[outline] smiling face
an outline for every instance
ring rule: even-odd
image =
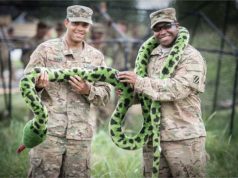
[[[72,44],[75,44],[80,43],[84,40],[86,35],[89,31],[90,25],[88,23],[82,22],[72,22],[67,19],[65,21],[65,25],[67,29],[66,36],[68,42]]]
[[[153,27],[153,29],[154,35],[158,41],[161,45],[161,46],[166,47],[171,47],[177,36],[179,28],[177,27],[179,27],[178,23],[162,22],[158,23]]]

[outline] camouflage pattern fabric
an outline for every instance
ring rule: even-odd
[[[102,82],[96,82],[95,84],[89,83],[87,84],[91,85],[91,90],[88,96],[75,93],[72,89],[70,85],[66,83],[50,82],[48,87],[41,91],[41,99],[43,103],[48,109],[49,113],[48,130],[48,134],[63,137],[65,136],[67,139],[86,140],[91,140],[95,124],[95,118],[90,117],[90,102],[97,106],[99,105],[103,106],[109,101],[110,89],[109,85]],[[27,67],[25,73],[29,72],[35,67],[46,67],[52,69],[54,68],[61,69],[76,67],[92,68],[96,66],[105,66],[104,59],[102,53],[88,45],[84,43],[84,51],[72,51],[68,49],[66,44],[63,39],[53,39],[55,40],[50,40],[42,44],[35,50]]]
[[[95,119],[90,112],[90,104],[99,105],[103,106],[108,102],[110,95],[110,89],[109,85],[102,82],[88,83],[91,88],[89,95],[81,95],[74,92],[69,84],[64,82],[59,83],[55,82],[50,82],[48,86],[38,93],[40,96],[43,104],[47,106],[49,116],[47,137],[63,139],[68,143],[72,141],[73,142],[78,143],[78,141],[82,141],[79,143],[90,142],[91,141],[95,127]],[[77,50],[73,51],[69,49],[64,39],[62,39],[55,39],[47,41],[38,46],[31,56],[30,61],[24,72],[26,73],[30,71],[35,67],[46,67],[52,69],[56,68],[59,69],[65,69],[75,67],[93,68],[96,66],[105,66],[103,54],[84,42],[83,45],[84,46],[83,50]],[[43,148],[41,146],[34,148],[30,155],[31,155],[31,159],[38,156],[38,149],[43,149],[47,147],[51,147],[49,142],[45,142]],[[77,150],[77,144],[70,146],[64,142],[57,141],[57,144],[60,144],[59,148],[66,147],[66,153],[74,150],[74,145]],[[51,148],[48,153],[59,154],[58,148]],[[72,167],[68,166],[66,170],[73,174],[75,171],[68,170],[74,168],[71,163]],[[58,155],[58,157],[51,157],[55,161],[60,160],[62,156]],[[47,169],[56,169],[60,171],[59,169],[50,167],[50,165],[46,165]],[[81,155],[88,156],[90,155],[82,152],[78,155]],[[79,176],[80,171],[75,173],[78,177],[85,177],[83,176]],[[69,164],[65,161],[61,160],[61,164]],[[42,155],[44,152],[39,156],[44,157],[48,157]],[[79,144],[78,147],[85,147]],[[61,150],[60,154],[65,154]],[[83,166],[85,169],[86,162]],[[35,167],[32,162],[31,166]],[[50,175],[45,177],[51,177]],[[56,173],[60,174],[61,172]]]
[[[164,22],[173,22],[177,21],[176,14],[176,12],[174,8],[165,8],[167,9],[162,9],[154,12],[150,14],[151,26],[152,29],[157,23]]]
[[[170,49],[166,49],[159,46],[152,51],[150,62],[148,66],[148,77],[138,79],[135,85],[135,90],[140,93],[146,94],[150,98],[156,101],[161,101],[161,111],[162,113],[161,128],[160,132],[162,141],[171,141],[187,139],[194,138],[202,136],[206,136],[206,134],[201,112],[199,93],[203,93],[205,89],[206,69],[206,64],[199,52],[191,46],[189,44],[185,49],[182,58],[179,63],[174,73],[171,78],[165,79],[158,79],[162,65],[169,53]]]
[[[93,24],[92,19],[93,12],[92,9],[85,6],[77,5],[72,5],[74,6],[69,6],[67,9],[67,19],[72,22],[83,22],[91,24]]]
[[[185,142],[185,140],[192,140],[201,137],[205,140],[206,133],[201,113],[199,94],[200,93],[204,92],[205,88],[206,68],[206,64],[199,52],[191,46],[189,44],[185,49],[182,58],[178,64],[173,75],[167,79],[159,79],[159,77],[164,61],[169,54],[171,48],[164,48],[160,45],[152,51],[150,61],[148,65],[148,77],[138,79],[135,85],[135,90],[140,93],[146,94],[150,98],[157,101],[161,101],[161,111],[162,115],[160,133],[161,135],[162,152],[161,165],[163,169],[164,162],[169,161],[167,165],[172,165],[173,160],[168,160],[163,157],[167,149],[167,144],[162,144],[166,142],[171,143],[175,142],[176,143]],[[153,150],[150,143],[144,148],[144,172],[145,177],[151,176],[152,170],[151,165],[153,161]],[[176,166],[174,167],[167,167],[164,169],[172,172],[177,170]],[[182,169],[172,176],[178,175],[177,174],[182,176],[186,173]],[[190,156],[182,157],[178,156],[175,160],[179,161],[184,159],[188,159]],[[206,162],[199,162],[197,166],[203,167]],[[162,176],[164,171],[163,171],[159,174],[163,177],[171,177],[171,175],[167,176]],[[204,171],[196,177],[202,177],[199,175],[204,175]],[[191,171],[190,175],[194,173],[192,169]],[[203,142],[199,145],[202,146]],[[202,152],[201,154],[206,154]]]
[[[160,178],[179,177],[183,178],[187,177],[191,177],[204,178],[205,176],[206,155],[205,146],[205,137],[201,137],[197,138],[178,141],[161,141],[161,146],[162,150],[160,163],[159,176]],[[151,173],[153,158],[153,148],[150,141],[148,145],[143,148],[144,168],[144,177],[149,178],[152,176],[152,171]]]
[[[91,140],[70,140],[63,138],[51,136],[48,135],[47,140],[34,149],[30,150],[30,161],[31,167],[28,173],[29,178],[55,178],[59,177],[90,178],[90,166],[91,144]]]

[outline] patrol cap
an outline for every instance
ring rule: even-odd
[[[69,21],[74,22],[85,22],[91,24],[93,24],[92,20],[92,16],[93,12],[92,9],[89,8],[85,6],[78,5],[75,5],[67,7],[67,19],[69,19]]]
[[[153,28],[157,23],[164,22],[173,22],[177,20],[176,17],[176,12],[174,8],[165,8],[167,9],[162,9],[154,12],[150,14],[151,24],[151,28]]]

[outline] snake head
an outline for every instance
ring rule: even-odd
[[[40,132],[40,131],[35,129],[33,126],[33,120],[29,120],[31,121],[28,121],[23,130],[23,145],[19,146],[18,150],[17,148],[17,153],[23,152],[22,151],[26,148],[32,148],[36,146],[44,141],[46,137],[46,131],[44,132]]]
[[[16,150],[17,154],[19,154],[26,148],[25,145],[20,145],[17,150],[17,152]]]

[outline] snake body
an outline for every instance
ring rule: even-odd
[[[46,71],[48,74],[50,82],[67,82],[71,76],[79,76],[84,80],[91,82],[96,81],[100,81],[109,83],[117,89],[120,89],[122,92],[115,110],[112,115],[109,125],[109,131],[113,142],[119,147],[128,150],[133,150],[141,148],[148,142],[148,138],[152,137],[154,150],[153,173],[153,177],[158,177],[158,172],[160,156],[160,136],[159,131],[161,114],[160,109],[160,102],[154,101],[142,94],[138,95],[141,104],[144,119],[142,128],[136,136],[128,136],[122,131],[122,127],[124,117],[133,100],[133,90],[129,84],[120,82],[117,77],[119,71],[113,68],[101,67],[96,67],[93,69],[84,69],[80,68],[62,69],[34,68],[31,72],[24,75],[20,82],[20,87],[21,93],[25,101],[34,114],[34,118],[25,125],[23,132],[23,144],[28,148],[32,148],[44,141],[47,131],[47,127],[48,115],[47,110],[39,98],[35,89],[35,83],[36,79],[40,74],[41,72]],[[189,36],[188,32],[185,28],[180,27],[178,36],[173,46],[169,55],[164,64],[160,77],[162,79],[168,78],[174,71],[174,69],[178,63],[189,40]],[[147,67],[151,52],[158,44],[157,40],[153,37],[151,37],[145,42],[144,42],[139,50],[136,62],[136,73],[142,77],[147,77]]]
[[[119,71],[115,69],[104,67],[96,67],[92,70],[79,68],[65,69],[50,69],[41,67],[43,68],[34,68],[34,70],[27,74],[21,79],[20,84],[21,93],[24,99],[27,104],[32,110],[34,114],[34,118],[27,123],[24,128],[23,133],[23,143],[27,148],[31,148],[37,145],[42,142],[45,138],[47,130],[48,113],[46,108],[38,96],[35,87],[35,81],[38,76],[43,72],[47,72],[50,82],[67,82],[71,76],[80,76],[84,80],[86,80],[90,82],[95,81],[100,81],[109,83],[115,87],[121,90],[124,97],[120,97],[118,103],[118,109],[113,113],[113,118],[124,117],[121,113],[125,113],[129,106],[132,99],[133,94],[132,89],[129,84],[119,82],[117,78],[117,74]]]
[[[153,149],[154,152],[153,157],[153,165],[152,169],[153,177],[158,177],[159,172],[160,154],[161,150],[160,145],[160,134],[159,130],[160,130],[161,109],[161,105],[159,101],[154,101],[149,98],[146,95],[140,94],[138,95],[142,108],[143,115],[150,124],[148,135],[152,137]],[[170,77],[182,56],[183,52],[189,41],[189,34],[186,28],[180,27],[178,36],[168,56],[163,65],[160,75],[160,79],[165,79]],[[136,66],[135,70],[138,75],[142,77],[147,77],[147,66],[149,62],[148,58],[155,47],[159,45],[155,37],[151,37],[145,42],[143,44],[139,50],[138,55],[136,61]]]

